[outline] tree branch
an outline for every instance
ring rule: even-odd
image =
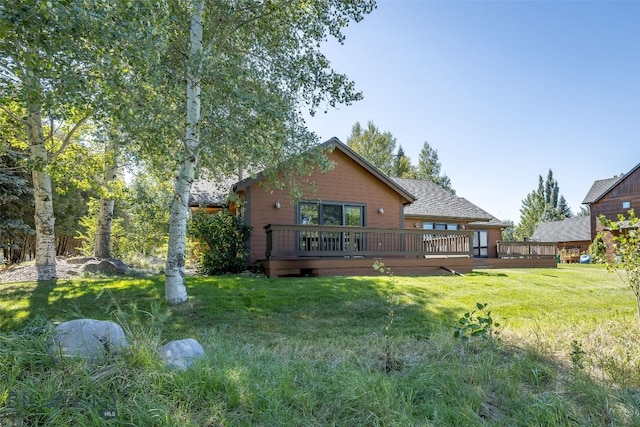
[[[269,16],[276,12],[274,8],[270,11],[265,13],[260,13],[251,18],[244,21],[240,21],[228,31],[226,31],[227,36],[224,38],[228,38],[238,30],[243,27],[251,23],[261,19]],[[215,42],[221,41],[213,37],[212,38],[203,51],[203,55],[208,55],[212,49]]]
[[[0,109],[1,109],[6,113],[14,120],[18,122],[23,124],[27,124],[27,121],[19,117],[11,111],[5,107],[1,105],[0,104]]]
[[[67,134],[63,141],[63,142],[60,148],[51,154],[50,158],[53,159],[62,153],[71,142],[71,140],[75,132],[91,117],[92,113],[90,111],[78,121],[74,126]]]

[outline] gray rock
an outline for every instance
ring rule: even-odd
[[[122,275],[127,273],[128,268],[121,260],[117,259],[105,259],[100,261],[90,261],[85,264],[82,268],[83,271],[93,273],[100,273],[108,275]]]
[[[54,328],[53,335],[52,351],[57,355],[65,357],[79,357],[87,360],[90,362],[96,362],[102,359],[107,355],[111,353],[115,353],[127,347],[128,343],[123,330],[118,324],[108,321],[102,321],[90,319],[78,319],[62,323]]]
[[[98,260],[94,257],[76,257],[72,258],[68,258],[67,261],[68,264],[84,264],[91,261],[96,261]]]
[[[205,354],[203,349],[199,342],[191,338],[173,341],[166,344],[161,348],[160,353],[161,358],[169,368],[184,370],[188,369],[194,361],[200,358],[203,358]]]

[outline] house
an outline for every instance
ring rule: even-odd
[[[472,248],[472,257],[477,258],[497,258],[498,253],[497,242],[501,240],[501,231],[507,225],[477,206],[465,199],[454,195],[430,181],[413,179],[391,178],[397,183],[408,190],[416,196],[416,200],[404,208],[405,222],[404,227],[409,228],[414,228],[445,230],[456,230],[460,229],[473,231]]]
[[[602,227],[598,220],[598,216],[602,215],[611,220],[617,220],[618,213],[627,217],[629,209],[634,209],[638,211],[640,207],[640,163],[625,174],[620,176],[595,181],[584,199],[582,203],[589,206],[591,214],[590,230],[591,234],[591,241],[595,238],[599,231],[602,231]]]
[[[578,216],[558,221],[540,222],[531,236],[532,241],[556,242],[558,253],[562,262],[567,263],[579,262],[580,255],[587,252],[592,241],[590,231],[590,216]]]
[[[335,167],[327,172],[314,171],[308,178],[314,185],[305,185],[300,200],[292,200],[287,191],[265,185],[266,178],[261,174],[237,182],[231,189],[241,207],[238,212],[253,230],[248,244],[250,265],[261,264],[269,277],[289,275],[368,275],[376,273],[372,266],[375,259],[380,259],[397,274],[447,274],[451,271],[470,272],[474,267],[474,258],[497,256],[499,251],[496,245],[503,223],[463,198],[454,196],[432,183],[423,181],[389,178],[335,137],[322,144]],[[198,204],[203,205],[204,197]]]
[[[640,163],[625,174],[620,176],[595,181],[582,202],[588,205],[591,213],[590,220],[590,237],[592,242],[600,232],[605,231],[598,218],[603,215],[610,220],[617,220],[619,214],[628,217],[628,211],[634,209],[637,213],[640,208]],[[609,250],[611,245],[607,244]]]

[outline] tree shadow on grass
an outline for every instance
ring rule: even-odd
[[[146,306],[152,301],[162,300],[162,282],[160,278],[148,279],[116,278],[114,279],[91,279],[57,280],[3,284],[0,299],[0,327],[2,331],[18,329],[31,322],[47,319],[52,322],[61,322],[83,317],[101,320],[111,320],[113,311],[119,308],[125,308],[133,302]]]
[[[291,386],[296,393],[284,395],[273,407],[290,408],[291,399],[298,395],[314,397],[308,402],[319,402],[308,414],[323,410],[327,404],[337,424],[349,425],[354,413],[369,414],[381,400],[380,393],[391,390],[383,399],[400,399],[400,405],[383,407],[379,417],[389,416],[389,409],[405,411],[402,415],[415,423],[460,425],[633,425],[636,418],[625,419],[622,409],[632,413],[636,392],[602,386],[580,375],[566,383],[557,383],[556,378],[563,374],[555,359],[536,349],[504,347],[495,349],[476,344],[468,345],[443,339],[434,345],[430,338],[433,332],[450,336],[446,327],[471,307],[448,303],[447,307],[432,308],[451,285],[457,285],[461,279],[445,277],[440,279],[445,286],[396,286],[391,292],[389,278],[309,278],[273,280],[240,276],[189,277],[189,302],[169,309],[171,313],[162,340],[192,336],[203,340],[208,356],[214,357],[217,338],[230,348],[224,361],[193,375],[210,377],[202,387],[212,391],[229,375],[227,385],[209,399],[226,401],[230,393],[243,394],[237,378],[239,372],[246,387],[264,382],[263,371],[274,365],[272,376],[274,387],[248,389],[247,396],[255,395],[257,402],[243,401],[243,411],[230,411],[227,415],[232,418],[235,412],[253,412],[257,424],[268,425],[268,412],[259,404],[272,398],[267,392],[283,385],[282,373],[303,365],[307,368],[297,373],[304,379]],[[3,286],[2,298],[26,301],[19,316],[12,316],[11,329],[20,327],[37,316],[68,321],[76,315],[107,320],[116,307],[126,309],[134,301],[140,310],[163,298],[163,277],[150,279],[75,280]],[[375,372],[367,361],[384,349],[383,341],[369,338],[375,334],[382,335],[388,320],[390,303],[395,300],[390,336],[399,341],[397,353],[411,352],[403,367],[390,373]],[[353,376],[365,379],[353,391],[347,412],[339,397],[342,389],[350,387]],[[206,335],[211,329],[224,332],[211,338]],[[325,345],[338,355],[323,353]],[[19,310],[9,307],[4,310],[10,314]],[[554,393],[568,386],[569,393]],[[308,418],[302,424],[313,424],[313,418]],[[126,397],[122,397],[122,407],[127,407]],[[194,397],[185,391],[190,404]],[[320,366],[321,374],[310,370]],[[292,413],[280,413],[281,420]],[[386,418],[389,425],[396,419]],[[364,352],[351,355],[355,349]],[[368,349],[365,345],[379,345]]]
[[[465,307],[446,307],[434,312],[429,302],[442,293],[428,288],[397,288],[390,290],[389,278],[351,277],[265,279],[225,276],[224,278],[191,278],[189,302],[172,309],[172,321],[168,324],[167,335],[174,336],[184,334],[193,329],[194,323],[201,327],[220,328],[242,335],[294,336],[310,340],[335,336],[364,335],[382,332],[389,319],[389,306],[393,306],[394,328],[397,333],[425,337],[444,322],[454,319]]]
[[[509,276],[505,273],[491,272],[481,271],[477,271],[475,270],[467,274],[467,276],[489,277],[507,277]]]

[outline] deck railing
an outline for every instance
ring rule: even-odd
[[[305,257],[398,257],[411,258],[433,256],[471,256],[472,231],[457,231],[410,229],[398,229],[354,227],[297,225],[269,225],[265,227],[267,240],[266,259],[293,259]]]
[[[554,257],[556,256],[556,242],[525,242],[503,241],[498,241],[497,246],[498,258],[531,258]]]

